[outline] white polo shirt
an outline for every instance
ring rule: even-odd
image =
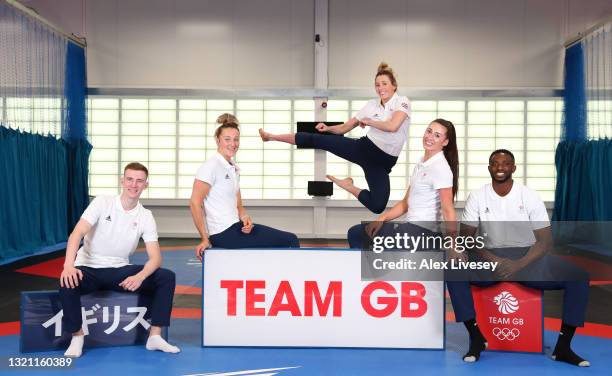
[[[95,268],[115,268],[129,265],[129,256],[133,254],[141,237],[145,242],[158,241],[155,221],[150,210],[146,209],[139,203],[132,209],[126,212],[121,203],[120,196],[99,196],[94,199],[80,217],[88,222],[92,227],[89,233],[85,236],[83,246],[78,250],[74,266],[85,266]]]
[[[211,187],[209,192],[204,201],[205,216],[209,235],[213,235],[224,231],[239,220],[237,205],[237,196],[239,189],[239,170],[237,166],[229,162],[220,153],[215,153],[215,155],[202,164],[198,170],[195,178],[209,184]]]
[[[511,190],[506,196],[499,196],[494,190],[491,184],[487,184],[478,190],[471,192],[466,202],[462,218],[462,222],[475,227],[480,226],[480,233],[485,235],[485,247],[490,248],[528,247],[534,244],[536,240],[532,231],[550,226],[548,215],[543,202],[535,191],[515,181]]]
[[[442,219],[441,207],[439,189],[453,187],[453,176],[452,171],[442,151],[440,151],[426,161],[423,161],[423,156],[415,166],[410,179],[410,191],[408,201],[408,211],[406,217],[406,221],[414,222],[419,221],[434,222]]]
[[[366,136],[379,148],[386,153],[393,156],[399,156],[408,135],[408,128],[410,123],[411,105],[407,97],[395,94],[383,106],[379,98],[368,101],[364,107],[359,111],[355,117],[360,121],[364,118],[370,118],[377,121],[386,121],[391,119],[394,112],[399,111],[406,113],[407,117],[402,123],[396,132],[388,132],[372,127],[371,126]]]

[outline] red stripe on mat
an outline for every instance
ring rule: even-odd
[[[198,287],[189,286],[185,285],[176,285],[175,290],[175,294],[192,295],[201,295],[202,293],[202,289]]]
[[[63,269],[64,260],[64,256],[54,259],[30,266],[15,270],[17,272],[46,277],[55,278],[59,279],[60,276]]]
[[[349,247],[347,242],[342,242],[344,243],[334,243],[322,245],[323,244],[309,243],[300,243],[301,248],[302,247],[319,248],[345,248]]]
[[[454,312],[450,311],[445,313],[445,317],[446,321],[456,322],[455,321],[455,316]]]
[[[575,265],[580,267],[588,272],[591,280],[596,281],[606,281],[612,274],[612,265],[596,260],[590,259],[580,256],[560,256],[567,260]]]
[[[20,322],[16,321],[12,322],[10,322],[0,323],[0,336],[14,335],[18,335],[20,332]]]
[[[172,318],[195,319],[201,319],[202,317],[202,310],[199,308],[183,308],[173,307],[171,316]]]
[[[585,323],[585,326],[581,328],[577,328],[577,334],[603,338],[612,339],[612,326],[592,323]],[[202,315],[201,309],[197,308],[183,308],[175,307],[172,311],[172,318],[195,319],[201,319]],[[13,335],[18,335],[20,332],[20,324],[19,321],[0,323],[0,336]],[[546,330],[557,331],[559,330],[561,323],[561,319],[551,318],[544,318],[544,325]],[[445,313],[446,321],[455,321],[455,316],[453,311]]]
[[[612,281],[607,281],[604,280],[600,281],[591,281],[590,280],[589,285],[593,286],[592,285],[598,286],[599,285],[607,285],[612,284]]]
[[[592,323],[587,322],[584,327],[577,328],[576,333],[584,335],[603,338],[612,339],[612,326],[608,325]],[[556,318],[549,318],[547,316],[544,320],[544,325],[546,330],[559,331],[561,324],[561,320]]]

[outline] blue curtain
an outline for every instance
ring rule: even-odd
[[[88,160],[92,146],[87,142],[86,121],[86,71],[85,50],[63,36],[5,2],[0,1],[0,97],[13,105],[4,107],[0,132],[0,261],[32,254],[40,249],[64,242],[88,203]]]
[[[62,138],[69,142],[83,140],[87,138],[86,125],[86,71],[85,52],[83,48],[77,45],[72,42],[68,42],[66,52],[65,76],[64,87],[64,96],[66,104],[66,118],[63,127]]]
[[[605,106],[594,106],[587,113],[587,101],[596,103],[602,98],[607,98],[597,93],[609,91],[608,75],[600,74],[612,68],[611,54],[612,38],[604,38],[609,31],[605,28],[601,33],[566,49],[565,66],[564,114],[562,128],[562,138],[556,149],[555,161],[557,176],[553,221],[605,221],[612,220],[612,197],[608,192],[612,186],[612,141],[606,138],[587,140],[587,134],[602,136],[601,119],[610,118]],[[594,124],[599,126],[596,133],[586,127]]]
[[[88,191],[88,161],[92,146],[87,140],[86,123],[86,71],[85,52],[83,48],[69,41],[66,52],[66,66],[64,90],[66,105],[66,118],[62,134],[62,138],[67,141],[67,175],[68,183],[67,200],[68,204],[67,226],[70,231],[76,224],[89,202]]]
[[[89,203],[88,186],[88,178],[89,156],[93,146],[86,140],[76,140],[70,143],[66,143],[66,155],[67,177],[68,185],[67,192],[67,228],[71,231],[79,220],[81,215]]]
[[[585,71],[583,47],[580,42],[566,49],[565,57],[564,94],[564,101],[565,109],[563,114],[562,131],[561,140],[572,141],[581,141],[586,140],[586,129],[587,125],[586,112],[585,77]]]
[[[67,203],[65,199],[67,191],[66,143],[62,140],[0,127],[0,175],[3,181],[3,192],[0,196],[2,228],[0,232],[0,260],[32,254],[35,249],[65,241],[67,232]]]
[[[560,142],[556,151],[555,162],[557,170],[557,182],[555,196],[555,205],[553,215],[553,220],[560,221],[607,221],[612,220],[612,196],[608,193],[612,185],[612,140],[604,139],[600,140],[580,141],[573,142],[569,141]]]

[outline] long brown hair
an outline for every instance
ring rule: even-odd
[[[441,125],[446,128],[446,137],[448,141],[447,145],[443,148],[443,152],[446,159],[451,169],[453,176],[453,186],[452,190],[453,194],[453,197],[455,197],[458,191],[459,165],[459,160],[457,144],[456,137],[456,133],[454,125],[451,121],[439,118],[432,121],[432,123],[437,123]]]

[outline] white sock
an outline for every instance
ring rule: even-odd
[[[64,356],[73,358],[77,358],[81,356],[84,342],[84,335],[73,335],[71,341],[71,342],[68,348],[64,354]]]
[[[159,350],[168,353],[178,353],[181,351],[178,347],[171,345],[167,342],[159,335],[153,335],[148,338],[146,345],[146,350]]]

